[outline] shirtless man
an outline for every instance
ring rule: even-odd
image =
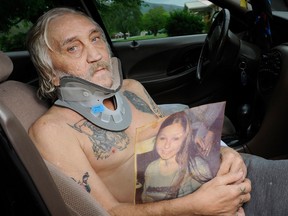
[[[135,215],[139,216],[144,215],[234,215],[244,215],[242,204],[250,200],[251,183],[246,177],[246,167],[240,155],[235,151],[227,147],[221,147],[222,161],[217,177],[201,186],[196,192],[177,199],[137,205],[133,205],[134,185],[134,145],[135,129],[161,117],[160,110],[139,82],[132,80],[124,80],[121,88],[121,77],[116,78],[118,73],[117,64],[112,67],[109,47],[100,27],[87,16],[69,9],[53,9],[42,16],[31,30],[28,40],[29,51],[32,59],[40,75],[40,92],[43,97],[47,97],[53,100],[60,99],[39,119],[30,127],[29,134],[43,157],[76,181],[81,181],[85,175],[86,190],[112,215]],[[97,85],[88,89],[98,89],[101,100],[106,94],[101,93],[101,89],[113,95],[103,100],[103,104],[94,107],[96,115],[108,107],[107,115],[117,109],[120,103],[116,106],[115,97],[121,100],[131,108],[125,108],[127,116],[122,113],[119,121],[123,122],[131,114],[131,122],[120,124],[114,122],[113,130],[106,129],[105,123],[100,121],[101,127],[87,117],[85,118],[69,106],[66,99],[73,98],[78,101],[90,94],[85,90],[88,85],[71,80],[61,81],[63,76],[79,77]],[[83,97],[77,98],[78,90],[69,95],[69,87],[74,91],[75,85],[83,90]],[[86,104],[80,108],[80,114],[87,104]]]

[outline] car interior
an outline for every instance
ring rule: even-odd
[[[17,58],[17,54],[0,52],[0,143],[0,166],[5,172],[1,180],[2,185],[6,186],[1,196],[1,202],[6,206],[3,210],[7,215],[20,215],[23,210],[30,215],[109,215],[98,203],[73,180],[65,175],[53,165],[43,159],[30,139],[27,132],[31,124],[49,108],[50,103],[39,100],[36,93],[37,89],[37,80],[35,75],[14,73],[15,70],[19,71],[22,66]],[[213,39],[213,31],[218,29],[219,25],[226,27],[226,46],[221,47],[220,53],[212,53],[215,58],[209,59],[213,69],[220,64],[224,71],[246,61],[249,70],[258,70],[251,92],[244,88],[237,88],[237,95],[229,99],[236,97],[240,100],[248,95],[253,107],[252,111],[246,115],[251,106],[240,106],[240,123],[234,124],[234,115],[226,114],[223,132],[223,140],[231,147],[242,153],[248,153],[258,155],[270,159],[287,159],[288,153],[288,138],[286,128],[288,116],[288,76],[287,71],[288,65],[288,44],[286,40],[288,33],[284,32],[280,35],[275,36],[273,47],[263,54],[263,50],[247,42],[239,29],[236,36],[227,29],[234,30],[235,26],[234,16],[239,13],[243,13],[248,20],[251,18],[250,10],[246,11],[235,9],[232,2],[230,9],[217,17],[215,26],[211,28],[207,35]],[[154,84],[148,86],[148,91],[153,93],[162,110],[167,114],[205,103],[201,98],[196,103],[190,104],[184,99],[177,103],[171,100],[161,100],[161,95],[156,95],[157,89]],[[208,57],[199,44],[197,44],[197,49],[201,52],[197,70],[198,82],[203,84],[200,90],[211,84],[203,82],[209,76],[218,81],[209,69],[204,69]],[[30,60],[28,52],[24,51],[20,55],[25,57],[28,63],[22,68],[36,72]],[[274,22],[287,24],[288,18],[280,13],[273,14]],[[224,55],[232,55],[237,56],[237,62],[232,65],[227,64],[231,59],[222,59],[218,57]],[[121,53],[123,44],[112,46],[116,53]],[[141,76],[127,73],[123,76],[131,78],[135,76],[141,80]],[[231,25],[225,25],[225,21],[231,16]],[[127,71],[134,67],[132,64],[125,64]],[[242,132],[246,134],[243,139],[239,141],[239,136]],[[209,103],[220,99],[211,96]],[[144,86],[146,81],[150,83],[146,76],[142,81]],[[281,32],[276,25],[272,30]],[[228,77],[224,74],[225,79],[234,79],[235,77]],[[218,86],[227,84],[219,81]],[[212,1],[220,5],[222,1]],[[237,70],[241,72],[241,66]],[[210,94],[204,94],[205,98]],[[205,36],[201,35],[202,40]]]

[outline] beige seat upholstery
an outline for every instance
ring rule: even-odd
[[[27,133],[31,124],[48,109],[48,105],[41,101],[36,97],[36,92],[35,88],[26,84],[16,81],[10,80],[4,82],[0,84],[0,99],[14,114],[20,121]]]
[[[13,65],[10,59],[2,52],[0,52],[0,123],[16,153],[27,170],[52,216],[53,215],[66,216],[66,215],[81,216],[97,215],[104,216],[108,214],[92,196],[84,190],[74,181],[48,162],[43,160],[38,151],[27,134],[28,129],[33,122],[48,109],[48,104],[41,101],[36,97],[36,92],[35,88],[24,83],[10,80],[6,81],[13,69]]]

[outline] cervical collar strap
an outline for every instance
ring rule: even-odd
[[[126,129],[130,125],[132,117],[130,107],[125,97],[118,91],[121,87],[122,81],[122,76],[118,75],[120,76],[117,82],[121,85],[115,89],[108,89],[79,78],[75,77],[65,77],[61,78],[60,83],[60,87],[58,87],[58,99],[54,104],[63,107],[69,108],[77,112],[91,122],[100,127],[107,130],[116,131],[121,131]],[[115,106],[115,110],[111,110],[106,107],[102,102],[106,99],[112,99]]]

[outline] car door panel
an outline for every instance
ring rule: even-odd
[[[117,42],[113,44],[116,54],[121,60],[124,77],[140,81],[158,104],[167,103],[183,103],[191,106],[204,103],[208,103],[214,97],[213,94],[217,94],[219,85],[205,83],[205,89],[196,78],[196,71],[198,60],[206,35],[207,34],[199,34],[197,35],[175,37],[171,37],[159,39],[127,42]]]

